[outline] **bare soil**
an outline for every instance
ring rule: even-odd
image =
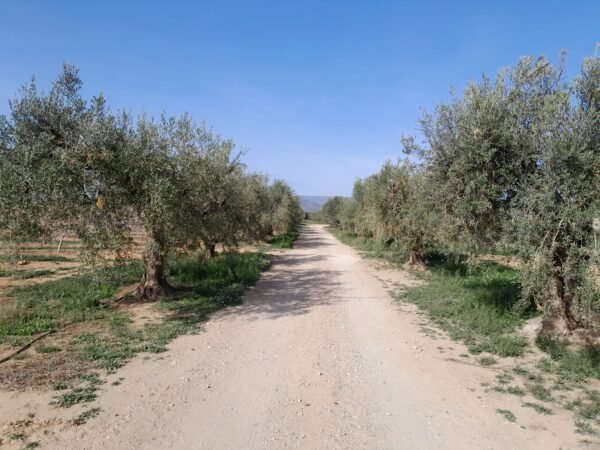
[[[108,376],[94,407],[102,408],[100,416],[79,427],[69,421],[84,409],[78,405],[67,410],[50,407],[51,392],[0,393],[0,435],[6,448],[19,448],[23,444],[4,438],[32,414],[29,439],[47,448],[89,449],[204,448],[218,449],[309,448],[469,449],[473,448],[526,449],[587,448],[575,432],[571,415],[561,410],[548,417],[523,406],[519,397],[487,392],[482,384],[494,384],[495,370],[457,362],[467,349],[443,335],[427,336],[422,330],[425,319],[413,306],[394,303],[389,290],[412,286],[421,282],[407,272],[393,270],[362,259],[356,251],[340,243],[318,225],[308,225],[293,250],[279,252],[274,265],[244,297],[244,304],[215,313],[199,335],[180,337],[169,346],[169,352],[149,358],[138,357],[115,374]],[[516,417],[516,422],[507,421],[497,410],[510,410]],[[124,377],[118,386],[110,383]]]

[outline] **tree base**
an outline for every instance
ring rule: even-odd
[[[173,293],[174,289],[165,281],[161,282],[157,282],[147,283],[143,280],[137,288],[135,292],[135,296],[136,300],[141,301],[154,301],[168,296]]]

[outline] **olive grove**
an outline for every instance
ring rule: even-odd
[[[0,117],[0,239],[7,241],[44,237],[58,230],[73,233],[80,239],[87,255],[96,256],[108,252],[119,255],[132,244],[131,231],[136,227],[142,230],[145,237],[143,254],[144,272],[136,294],[141,299],[157,299],[172,291],[166,278],[166,257],[178,248],[194,249],[202,246],[210,258],[217,244],[233,246],[244,240],[266,239],[274,233],[284,233],[299,227],[303,215],[298,200],[289,186],[279,180],[270,186],[266,177],[247,172],[231,141],[221,139],[205,127],[194,122],[190,116],[150,118],[143,115],[137,118],[126,112],[112,113],[102,95],[85,100],[81,94],[82,83],[77,68],[66,65],[48,93],[41,91],[34,81],[24,87],[10,104],[10,114]]]
[[[417,144],[414,138],[403,138],[404,150],[418,165],[405,160],[397,163],[386,162],[378,173],[356,182],[352,198],[335,198],[323,207],[323,217],[331,225],[397,248],[409,264],[422,266],[426,246],[474,256],[484,252],[492,253],[499,248],[521,259],[522,301],[533,302],[544,314],[545,326],[555,331],[600,327],[600,253],[594,221],[600,219],[600,56],[585,58],[580,73],[572,80],[566,80],[563,60],[555,66],[544,58],[522,58],[514,67],[502,70],[493,81],[484,77],[480,82],[470,83],[461,95],[453,94],[450,100],[421,117],[423,144]]]

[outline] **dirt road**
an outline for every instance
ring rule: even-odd
[[[222,449],[290,448],[383,448],[387,449],[474,448],[575,448],[578,439],[562,416],[543,416],[520,406],[518,398],[485,392],[480,383],[493,381],[497,371],[448,362],[438,349],[445,346],[451,354],[463,351],[460,345],[443,339],[434,340],[420,332],[419,317],[412,307],[396,305],[388,294],[389,281],[404,285],[417,282],[406,273],[376,270],[350,248],[338,242],[319,225],[306,227],[295,249],[282,253],[273,267],[245,297],[243,305],[223,311],[211,318],[199,335],[177,339],[162,359],[136,359],[114,376],[125,377],[121,385],[108,387],[95,406],[102,407],[102,414],[85,425],[64,430],[44,439],[44,448],[199,448]],[[517,417],[517,423],[508,422],[496,409],[509,408]]]

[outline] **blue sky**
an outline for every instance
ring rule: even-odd
[[[568,50],[568,74],[575,75],[583,57],[593,54],[596,41],[600,41],[600,1],[440,1],[244,1],[52,1],[0,0],[0,113],[8,112],[8,100],[33,74],[46,89],[65,61],[79,66],[88,96],[103,91],[113,109],[175,114],[186,111],[211,125],[215,132],[234,141],[246,151],[245,160],[250,169],[288,180],[300,195],[349,195],[355,178],[375,172],[385,159],[401,157],[400,135],[417,133],[420,111],[448,98],[449,87],[462,89],[469,80],[479,79],[482,73],[492,75],[501,67],[514,64],[519,56],[545,54],[555,62],[561,49]]]

